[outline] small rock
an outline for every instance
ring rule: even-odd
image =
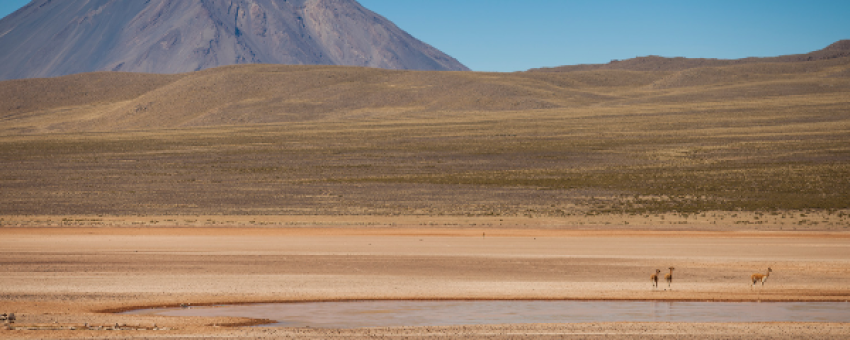
[[[7,317],[8,320],[12,321],[16,320],[16,317],[14,313],[9,313]]]

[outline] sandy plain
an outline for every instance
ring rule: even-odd
[[[367,299],[437,300],[442,299],[521,299],[759,301],[847,301],[850,297],[850,233],[830,231],[737,231],[721,228],[657,229],[620,226],[557,225],[557,219],[548,219],[548,225],[493,218],[459,218],[464,224],[445,227],[425,225],[421,218],[378,219],[367,226],[342,226],[342,218],[336,217],[337,226],[255,227],[246,226],[182,227],[120,226],[0,227],[0,271],[0,312],[16,312],[15,330],[2,330],[1,338],[236,338],[287,337],[318,338],[406,337],[451,338],[753,338],[845,338],[850,335],[850,324],[790,323],[693,324],[689,323],[611,323],[379,328],[348,330],[243,327],[266,321],[237,318],[170,317],[113,314],[119,311],[144,307],[237,303],[358,300]],[[662,269],[676,266],[672,287],[653,290],[648,277],[657,268]],[[775,269],[765,287],[750,288],[748,277],[769,267]],[[353,219],[350,224],[366,222]]]

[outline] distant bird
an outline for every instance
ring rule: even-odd
[[[773,269],[769,268],[768,268],[766,274],[762,274],[758,273],[752,275],[751,278],[752,283],[751,288],[759,281],[761,281],[763,287],[764,285]]]

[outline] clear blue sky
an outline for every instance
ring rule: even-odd
[[[797,0],[679,1],[559,0],[358,0],[362,5],[389,19],[414,36],[449,54],[475,71],[517,71],[531,68],[589,63],[606,63],[613,59],[623,59],[648,55],[718,58],[735,58],[804,53],[819,49],[841,39],[850,39],[850,0]],[[5,16],[29,2],[25,0],[0,0],[0,16]]]

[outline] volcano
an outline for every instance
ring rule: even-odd
[[[63,0],[35,0],[0,21],[0,80],[56,76],[95,71],[119,71],[169,74],[194,71],[226,65],[247,64],[343,65],[403,70],[469,70],[453,58],[407,33],[385,18],[365,8],[353,0]]]

